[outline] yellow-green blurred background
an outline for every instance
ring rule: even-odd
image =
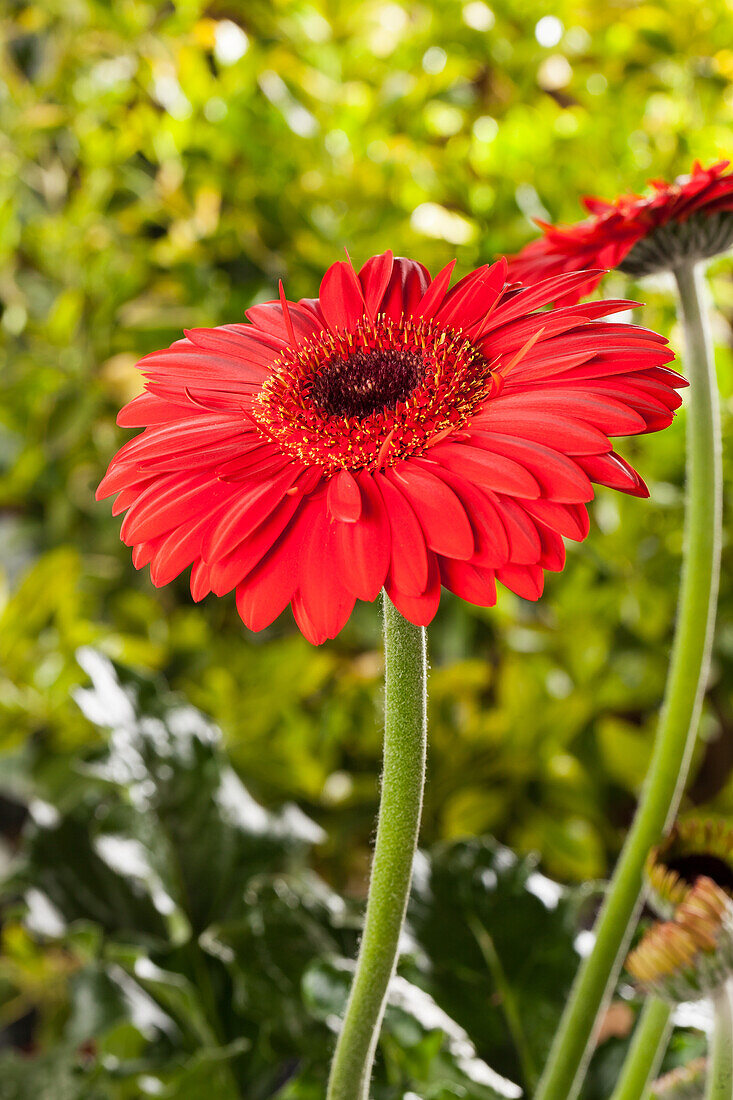
[[[318,866],[338,888],[360,892],[377,797],[381,675],[378,607],[362,606],[337,641],[314,650],[296,633],[288,612],[261,636],[244,631],[230,597],[193,606],[184,580],[159,591],[133,569],[108,503],[94,503],[94,487],[126,434],[114,425],[117,409],[140,389],[135,359],[178,338],[183,327],[238,321],[249,304],[272,297],[281,276],[291,298],[315,294],[323,269],[347,249],[356,263],[385,248],[421,259],[433,272],[456,255],[460,274],[532,239],[532,216],[574,221],[585,192],[608,197],[733,153],[733,6],[730,0],[586,0],[433,0],[429,2],[128,0],[5,0],[0,15],[0,328],[3,350],[0,420],[0,743],[3,796],[14,806],[35,797],[62,804],[70,779],[101,738],[69,696],[86,679],[74,652],[88,643],[134,669],[158,671],[220,726],[240,777],[265,806],[292,799],[327,830]],[[535,606],[505,593],[496,609],[478,610],[447,597],[430,632],[430,767],[423,835],[425,842],[489,832],[521,852],[538,850],[546,874],[581,883],[606,873],[623,837],[647,763],[668,658],[681,545],[684,419],[682,414],[668,432],[621,446],[651,485],[651,501],[629,500],[602,488],[592,506],[592,532]],[[688,803],[733,811],[733,590],[726,548],[714,665]],[[733,285],[730,259],[711,267],[712,314],[727,438],[731,426]],[[604,287],[645,301],[641,317],[682,351],[671,286],[661,279],[634,286],[616,274]]]

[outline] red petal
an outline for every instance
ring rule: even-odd
[[[216,466],[216,475],[220,480],[228,482],[250,482],[253,477],[259,480],[263,480],[280,472],[288,461],[282,451],[277,445],[267,442],[260,442],[243,453],[238,458],[223,462]]]
[[[556,448],[560,446],[567,455],[608,453],[612,448],[606,436],[596,428],[572,417],[547,412],[531,417],[527,416],[520,403],[509,405],[505,404],[506,399],[500,397],[488,402],[479,414],[473,417],[470,427],[527,439]]]
[[[211,590],[221,597],[239,584],[266,557],[290,523],[303,501],[299,496],[291,496],[286,498],[273,512],[236,550],[207,567],[209,573]]]
[[[180,420],[190,416],[195,411],[186,399],[181,399],[183,403],[177,404],[146,391],[133,398],[119,413],[116,422],[120,427],[131,428],[167,423],[174,420]]]
[[[432,471],[417,460],[411,460],[388,469],[386,475],[407,499],[414,510],[422,527],[428,547],[438,553],[446,556],[467,560],[473,555],[475,546],[472,528],[460,500],[439,475],[439,467]]]
[[[362,287],[368,314],[373,318],[382,310],[382,302],[393,271],[394,259],[392,252],[388,251],[379,255],[371,257],[363,266],[360,271],[358,277]]]
[[[221,464],[242,460],[243,438],[241,432],[238,436],[209,447],[187,451],[182,454],[173,452],[132,464],[130,468],[137,469],[144,477],[179,471],[191,473],[198,469],[203,475],[205,467],[211,467],[218,476]]]
[[[507,390],[517,386],[523,388],[531,383],[543,383],[551,385],[555,380],[570,384],[581,381],[600,380],[613,376],[635,373],[643,369],[649,370],[667,363],[674,358],[674,354],[667,348],[658,345],[632,346],[625,350],[601,350],[599,346],[590,345],[573,353],[569,348],[563,353],[562,342],[558,341],[557,346],[552,346],[554,342],[540,343],[527,358],[510,372],[506,386]]]
[[[304,637],[313,645],[319,645],[326,641],[326,635],[319,632],[310,618],[309,613],[299,593],[296,593],[292,600],[291,604],[294,617],[297,625]]]
[[[630,309],[641,303],[623,299],[608,299],[603,301],[586,303],[570,307],[556,308],[548,312],[521,317],[489,335],[485,340],[487,352],[492,356],[498,354],[509,355],[519,350],[538,329],[542,329],[542,334],[538,343],[542,343],[572,330],[582,329],[587,321]],[[662,344],[667,342],[661,335],[658,339]]]
[[[644,430],[645,424],[643,418],[619,400],[590,392],[581,392],[561,386],[504,397],[501,403],[507,407],[522,407],[524,412],[530,417],[536,413],[545,414],[569,415],[579,420],[587,421],[607,435],[620,435],[635,434]]]
[[[153,482],[150,478],[149,480],[140,482],[129,488],[121,491],[112,505],[112,515],[115,516],[126,510],[136,503],[143,490],[150,488]]]
[[[319,300],[327,325],[333,330],[351,331],[364,316],[364,302],[360,283],[350,263],[341,261],[331,265],[326,272],[320,285]]]
[[[422,529],[413,509],[399,490],[383,473],[377,473],[375,479],[384,500],[390,523],[391,535],[391,558],[389,574],[392,584],[407,596],[420,596],[426,589],[428,578],[428,554]]]
[[[232,552],[210,565],[212,591],[221,596],[237,585],[249,572],[255,568],[263,557],[277,541],[312,490],[316,492],[321,476],[320,471],[310,469],[294,486],[297,492],[286,495],[267,518]]]
[[[301,610],[305,611],[306,617],[307,637],[316,644],[339,633],[353,610],[355,597],[343,583],[338,548],[338,525],[329,518],[325,501],[322,496],[317,503],[317,510],[311,507],[303,518],[309,530],[304,540],[299,572],[298,607],[294,604],[293,608],[300,626]]]
[[[637,377],[642,378],[648,378],[663,382],[665,385],[675,389],[682,389],[688,387],[690,383],[677,372],[669,368],[662,366],[658,366],[646,370]]]
[[[510,546],[510,563],[524,565],[533,564],[539,561],[542,547],[536,525],[523,507],[511,498],[503,497],[497,497],[499,511],[505,526]]]
[[[334,519],[353,524],[359,520],[362,509],[362,499],[358,483],[348,470],[342,469],[332,476],[328,483],[327,496],[328,507],[331,515]]]
[[[147,484],[168,474],[192,475],[197,470],[202,480],[218,476],[220,464],[240,459],[244,447],[241,431],[238,435],[217,445],[176,453],[173,449],[163,453],[160,457],[152,456],[141,460],[113,458],[109,471],[97,489],[98,500],[122,489],[137,486],[140,490]]]
[[[287,341],[283,338],[246,323],[234,323],[219,326],[214,329],[197,329],[191,330],[195,335],[207,333],[221,342],[222,350],[245,346],[247,350],[244,357],[249,358],[253,347],[266,348],[270,350],[271,358],[279,354]]]
[[[285,570],[277,571],[282,562],[267,557],[256,571],[236,588],[236,607],[241,619],[250,630],[258,632],[271,625],[287,606],[293,595],[288,574]]]
[[[283,306],[280,301],[271,301],[250,307],[244,314],[257,330],[266,332],[290,344],[292,341],[287,319],[284,314]],[[296,343],[300,343],[323,330],[323,325],[310,312],[303,309],[297,304],[287,301],[287,309],[290,323]]]
[[[252,431],[247,432],[240,418],[224,417],[219,414],[199,415],[180,421],[153,426],[127,442],[112,459],[111,467],[120,462],[139,461],[162,456],[168,457],[173,453],[180,454],[205,448],[235,438],[241,439],[243,451],[257,439]]]
[[[279,474],[265,481],[256,481],[246,490],[242,487],[217,523],[206,541],[202,555],[207,562],[212,563],[223,558],[236,549],[274,510],[282,501],[288,489],[294,484],[303,469],[294,463],[290,463]]]
[[[614,209],[613,203],[594,196],[582,196],[581,201],[588,211],[593,214],[604,214]]]
[[[568,505],[544,500],[523,502],[523,507],[531,516],[560,534],[575,541],[581,541],[586,538],[589,532],[589,519],[587,509],[582,505]]]
[[[443,477],[461,499],[474,532],[475,546],[474,554],[470,560],[472,564],[480,568],[495,568],[507,563],[510,551],[508,537],[497,506],[484,491],[457,475],[444,470]]]
[[[610,395],[632,407],[646,417],[647,410],[655,414],[676,410],[682,403],[682,395],[675,389],[666,384],[649,377],[645,373],[620,375],[593,383],[593,392]],[[584,388],[588,383],[583,383]]]
[[[132,548],[132,552],[131,557],[133,566],[137,569],[141,569],[151,561],[154,553],[160,542],[161,538],[147,542],[138,544]]]
[[[435,318],[442,324],[465,330],[483,319],[499,298],[504,288],[507,265],[506,260],[502,259],[491,266],[485,265],[459,281],[446,296]]]
[[[200,558],[202,542],[215,517],[206,515],[192,520],[156,540],[157,546],[151,562],[150,578],[155,587],[161,587],[169,583],[186,568]]]
[[[570,293],[581,294],[584,287],[589,289],[604,272],[592,271],[581,271],[568,273],[545,279],[531,287],[521,290],[514,296],[505,300],[497,309],[492,317],[489,328],[496,329],[517,317],[522,316],[552,302],[556,302],[562,296]]]
[[[593,487],[577,461],[541,444],[495,433],[477,433],[482,443],[490,450],[512,460],[528,470],[540,485],[543,496],[566,503],[583,503],[593,499]]]
[[[371,474],[367,472],[360,472],[356,476],[362,495],[362,515],[357,523],[337,523],[337,537],[344,584],[357,598],[370,602],[375,599],[384,583],[390,560],[390,526],[384,503]]]
[[[456,262],[454,259],[442,269],[426,290],[418,305],[412,311],[413,316],[428,319],[434,316],[442,304]]]
[[[396,587],[393,580],[389,577],[384,587],[387,595],[400,613],[409,621],[418,626],[427,626],[432,621],[439,606],[441,586],[440,575],[436,558],[432,553],[429,557],[429,568],[428,579],[425,591],[421,596],[416,597],[408,595]]]
[[[236,326],[222,326],[211,329],[203,328],[186,330],[186,341],[180,341],[165,351],[154,352],[140,360],[140,367],[146,374],[167,360],[171,363],[177,362],[195,369],[198,362],[200,368],[210,370],[218,368],[225,374],[253,381],[259,384],[269,376],[271,366],[286,343],[248,325]]]
[[[561,536],[543,525],[539,525],[538,530],[542,545],[542,552],[539,564],[543,569],[557,572],[563,569],[566,558],[565,547]]]
[[[393,271],[381,305],[381,312],[389,319],[397,321],[403,316],[412,316],[430,283],[430,274],[423,265],[413,260],[397,257],[394,261]]]
[[[509,565],[497,571],[497,579],[506,587],[521,597],[533,601],[538,600],[542,595],[544,584],[544,577],[542,569],[535,565],[522,566],[514,565]]]
[[[630,408],[644,420],[645,428],[640,431],[646,430],[653,425],[666,426],[673,420],[673,412],[683,400],[677,391],[660,386],[660,393],[653,393],[654,382],[642,383],[638,386],[629,384],[629,377],[633,380],[636,376],[622,375],[620,380],[615,378],[607,381],[594,384],[593,391],[601,396],[610,396]]]
[[[231,492],[230,488],[215,480],[203,479],[199,476],[184,477],[178,473],[158,479],[142,492],[127,513],[121,528],[121,538],[127,545],[148,540],[162,534],[198,515],[209,512],[223,502]]]
[[[446,442],[435,445],[430,451],[431,460],[438,462],[453,472],[483,487],[529,499],[538,498],[541,494],[540,486],[530,472],[522,465],[484,447],[472,446],[465,443]]]
[[[190,579],[190,588],[192,597],[195,602],[200,602],[211,590],[209,572],[209,568],[204,562],[199,560],[193,566]]]
[[[598,483],[627,493],[634,496],[649,497],[649,490],[641,477],[621,456],[612,453],[604,456],[587,456],[577,459],[578,463],[582,466],[589,478]]]
[[[459,597],[475,605],[487,607],[496,604],[496,590],[495,575],[493,570],[481,569],[469,563],[440,558],[439,562],[441,578],[443,585]]]
[[[314,511],[309,501],[283,533],[266,552],[259,563],[237,587],[236,594],[237,609],[244,623],[253,631],[259,631],[272,623],[290,602],[298,587],[303,549],[310,535]]]

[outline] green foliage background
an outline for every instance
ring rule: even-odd
[[[74,659],[78,646],[90,643],[130,667],[159,672],[221,727],[236,769],[266,806],[293,799],[327,830],[318,866],[338,889],[360,892],[376,805],[380,731],[379,617],[375,607],[360,607],[337,642],[313,650],[295,631],[288,613],[259,637],[242,629],[231,598],[192,606],[185,579],[158,592],[132,566],[107,503],[95,504],[93,490],[125,434],[115,427],[115,413],[139,388],[135,359],[176,339],[184,327],[237,321],[249,304],[271,297],[280,276],[292,297],[315,294],[323,269],[347,248],[357,264],[384,248],[419,258],[435,271],[456,254],[460,273],[530,240],[532,215],[573,221],[581,193],[615,194],[733,152],[733,6],[729,0],[494,2],[371,2],[78,0],[6,1],[0,16],[0,335],[5,349],[0,416],[2,591],[0,598],[0,739],[6,796],[65,804],[83,758],[103,738],[70,700],[70,690],[87,679]],[[622,446],[651,485],[651,503],[600,491],[592,507],[593,531],[535,606],[504,593],[496,610],[478,610],[446,597],[431,632],[431,749],[424,842],[490,833],[520,852],[537,851],[547,874],[579,883],[605,874],[622,840],[647,762],[668,658],[681,545],[684,414],[668,432]],[[689,802],[733,812],[733,596],[730,549],[726,547],[714,666]],[[713,265],[711,283],[725,438],[731,425],[733,284],[730,259]],[[612,275],[605,290],[632,294],[647,304],[640,315],[681,349],[670,284],[660,279],[635,287]],[[733,471],[726,455],[728,506]]]

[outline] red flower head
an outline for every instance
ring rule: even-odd
[[[358,599],[372,601],[383,586],[401,613],[415,624],[427,624],[436,612],[442,585],[469,601],[486,607],[496,601],[496,579],[527,599],[540,597],[544,570],[560,570],[564,563],[563,535],[581,541],[588,533],[587,503],[593,496],[593,481],[639,496],[649,495],[639,475],[614,452],[608,437],[660,430],[671,422],[684,380],[664,365],[674,357],[663,338],[645,329],[598,320],[630,305],[618,300],[543,312],[558,295],[584,291],[599,276],[594,272],[560,276],[528,290],[505,284],[506,261],[477,269],[448,290],[453,263],[432,280],[422,264],[386,253],[369,260],[357,275],[348,263],[335,263],[324,275],[318,299],[271,301],[247,310],[249,323],[189,331],[184,339],[141,360],[147,389],[121,412],[118,423],[146,430],[119,450],[98,490],[98,498],[119,492],[113,512],[127,511],[121,533],[138,568],[150,562],[152,583],[163,586],[190,565],[193,599],[235,590],[238,612],[251,630],[263,629],[290,603],[301,631],[315,644],[338,634]]]
[[[670,184],[660,180],[650,181],[654,192],[648,196],[624,195],[610,203],[596,198],[584,198],[584,204],[592,216],[572,226],[555,226],[538,220],[544,236],[526,246],[519,254],[509,260],[509,277],[530,284],[553,275],[593,268],[609,269],[617,267],[631,275],[641,276],[673,268],[681,262],[697,260],[715,255],[733,246],[733,172],[726,173],[729,161],[722,161],[706,169],[696,162],[689,177],[680,177]],[[576,293],[565,297],[565,303],[579,300]],[[600,281],[602,270],[589,290]]]

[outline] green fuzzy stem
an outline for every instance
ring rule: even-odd
[[[729,986],[723,986],[718,991],[714,999],[715,1022],[707,1073],[705,1100],[733,1100],[733,1017]]]
[[[651,997],[646,1002],[634,1033],[633,1039],[620,1076],[610,1100],[642,1100],[649,1085],[656,1076],[667,1046],[672,1027],[670,1006],[659,998]]]
[[[426,631],[407,622],[384,595],[385,680],[385,738],[380,811],[363,936],[352,987],[330,1073],[327,1100],[368,1100],[371,1073],[389,985],[397,963],[399,941],[406,910],[421,815],[426,759]]]
[[[701,273],[690,265],[675,270],[686,338],[685,364],[690,385],[687,410],[687,494],[685,545],[676,629],[664,701],[652,759],[635,818],[619,859],[595,929],[595,948],[581,966],[534,1100],[574,1100],[582,1084],[603,1009],[614,987],[639,911],[645,858],[675,817],[691,760],[709,667],[720,566],[722,498],[720,423],[711,342],[701,300],[704,288]]]

